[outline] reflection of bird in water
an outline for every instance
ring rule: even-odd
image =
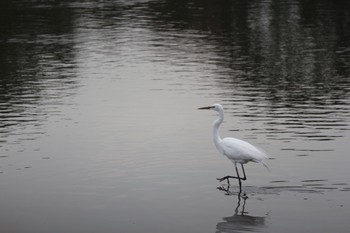
[[[265,217],[252,216],[248,215],[245,211],[246,200],[249,198],[246,196],[242,197],[239,194],[237,195],[238,199],[237,207],[236,207],[234,215],[229,217],[225,217],[221,218],[225,221],[217,223],[216,227],[217,231],[215,232],[219,233],[223,232],[227,233],[240,232],[257,232],[262,228],[265,226]],[[230,190],[222,188],[221,190],[228,192]],[[243,198],[243,203],[241,203],[241,202]],[[230,193],[227,194],[230,195]],[[241,206],[241,211],[240,209]]]
[[[213,137],[215,145],[221,154],[225,155],[229,159],[234,163],[235,168],[237,176],[227,176],[217,179],[220,181],[226,180],[230,186],[229,178],[238,179],[239,183],[239,189],[241,193],[241,180],[246,180],[246,176],[243,164],[250,162],[262,163],[266,167],[267,167],[263,160],[267,158],[266,154],[264,152],[247,142],[234,138],[227,137],[222,139],[218,132],[220,126],[223,121],[224,117],[224,112],[223,107],[219,104],[215,104],[207,107],[198,108],[201,109],[210,109],[215,111],[219,113],[219,118],[214,121],[213,128]],[[240,164],[243,172],[243,177],[240,176],[238,171],[237,164]]]

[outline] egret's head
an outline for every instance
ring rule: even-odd
[[[210,106],[198,108],[200,110],[206,109],[210,109],[218,112],[221,111],[223,111],[223,109],[222,105],[221,105],[217,103],[215,104],[214,104]]]

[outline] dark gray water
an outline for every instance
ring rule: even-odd
[[[166,1],[129,1],[2,1],[0,7],[0,232],[283,232],[348,232],[350,211],[349,151],[350,127],[350,3],[346,1],[240,1]],[[225,106],[226,116],[220,134],[246,140],[264,149],[273,158],[268,161],[270,172],[258,164],[247,164],[246,169],[248,180],[243,183],[247,198],[237,196],[237,184],[228,188],[225,183],[220,184],[215,178],[234,173],[234,166],[216,151],[211,138],[211,123],[216,117],[215,112],[195,110],[217,102]]]

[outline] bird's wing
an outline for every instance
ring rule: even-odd
[[[230,159],[234,161],[239,162],[245,163],[250,161],[257,162],[261,162],[267,157],[265,153],[256,147],[247,142],[234,138],[225,138],[222,140],[223,150],[224,154]]]

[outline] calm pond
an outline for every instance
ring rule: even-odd
[[[327,232],[349,232],[350,200],[350,1],[326,1],[286,0],[257,1],[235,0],[204,1],[194,0],[120,0],[82,1],[2,0],[0,4],[0,207],[0,231],[9,233],[114,232],[304,232],[314,233]],[[238,195],[238,182],[229,187],[215,178],[235,174],[234,166],[228,159],[218,153],[212,141],[212,123],[217,117],[216,112],[196,109],[220,102],[225,108],[225,119],[220,131],[221,135],[243,139],[265,150],[271,158],[267,161],[270,171],[260,164],[250,163],[245,166],[248,179],[243,182],[243,196]]]

